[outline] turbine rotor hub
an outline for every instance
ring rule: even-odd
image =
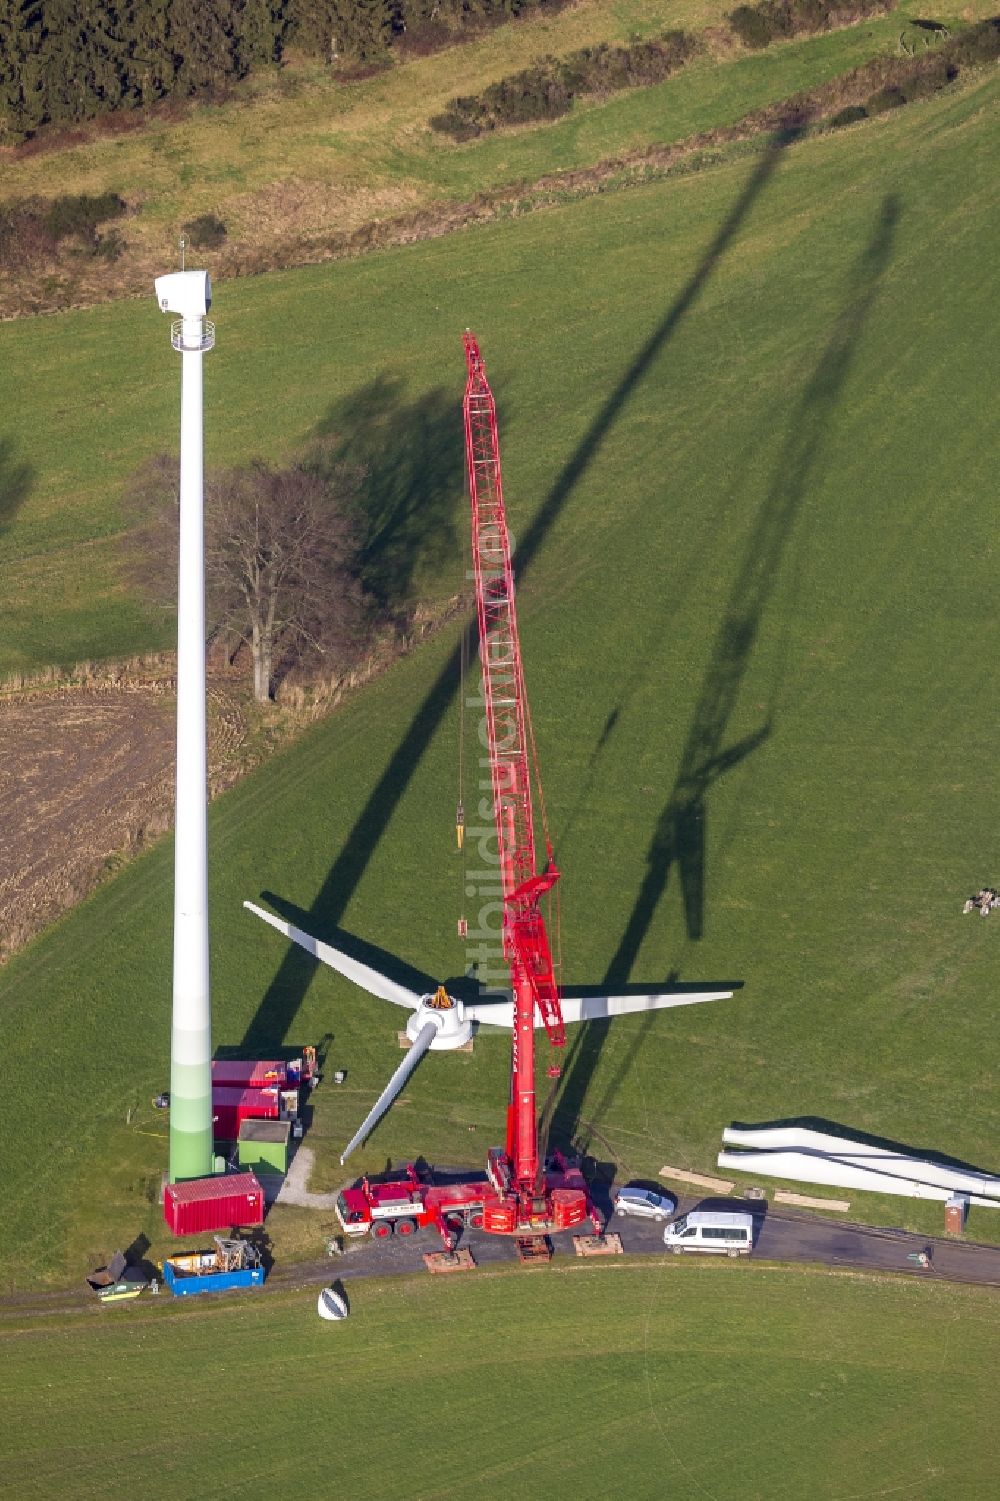
[[[431,1050],[453,1050],[464,1046],[472,1037],[472,1022],[466,1017],[463,1003],[448,995],[442,985],[435,994],[422,997],[419,1006],[408,1019],[405,1030],[411,1042],[415,1042],[422,1029],[430,1022],[438,1030],[430,1046]]]

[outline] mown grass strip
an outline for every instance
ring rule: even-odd
[[[152,1501],[190,1490],[207,1495],[221,1486],[257,1490],[287,1482],[289,1454],[313,1452],[319,1434],[338,1436],[323,1452],[320,1494],[358,1484],[373,1498],[397,1496],[404,1470],[408,1495],[426,1501],[542,1486],[555,1497],[578,1495],[592,1484],[596,1466],[615,1488],[650,1501],[663,1494],[663,1473],[683,1495],[715,1490],[720,1464],[737,1464],[748,1497],[836,1497],[895,1487],[923,1497],[987,1494],[991,1479],[989,1448],[976,1441],[983,1390],[990,1384],[997,1331],[996,1305],[976,1291],[709,1265],[570,1268],[531,1275],[477,1273],[459,1284],[412,1278],[351,1285],[352,1318],[331,1331],[315,1315],[315,1290],[212,1300],[210,1307],[128,1305],[26,1324],[4,1332],[5,1474],[0,1491],[29,1498],[106,1495],[108,1452]],[[192,1400],[192,1370],[202,1388],[241,1391],[253,1421],[220,1423],[215,1403]],[[504,1386],[503,1430],[512,1441],[491,1442],[500,1379]],[[455,1463],[453,1435],[479,1434]],[[433,1391],[431,1414],[415,1393]],[[432,1375],[444,1363],[451,1378],[443,1384]],[[103,1422],[92,1422],[98,1395]]]

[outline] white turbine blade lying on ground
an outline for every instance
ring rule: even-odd
[[[320,961],[336,970],[373,995],[412,1011],[420,1005],[421,997],[418,993],[394,981],[370,967],[306,933],[302,930],[246,900],[244,906]]]
[[[726,1127],[723,1132],[723,1142],[756,1150],[800,1151],[835,1159],[854,1167],[866,1168],[939,1186],[958,1193],[977,1193],[994,1200],[1000,1199],[1000,1177],[973,1169],[939,1163],[916,1154],[875,1145],[850,1137],[799,1127],[774,1127],[748,1128]]]
[[[406,1056],[395,1072],[362,1124],[341,1155],[340,1160],[342,1165],[357,1145],[363,1141],[402,1088],[438,1033],[439,1027],[436,1021],[428,1021],[421,1029]]]
[[[716,1159],[719,1167],[758,1176],[763,1175],[799,1182],[820,1184],[912,1198],[947,1201],[955,1191],[952,1187],[926,1183],[911,1175],[906,1177],[813,1152],[790,1150],[750,1151],[719,1152]],[[975,1206],[1000,1208],[999,1200],[972,1193],[968,1201]]]
[[[564,1022],[569,1024],[730,998],[735,993],[731,990],[720,991],[661,993],[644,995],[576,997],[561,997],[560,1008]],[[508,1028],[513,1028],[513,1001],[466,1003],[464,1009],[466,1017],[477,1022]],[[545,1025],[540,1013],[536,1009],[534,1026],[539,1029]]]

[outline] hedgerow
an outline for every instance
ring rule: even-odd
[[[878,79],[879,86],[865,95],[863,104],[851,103],[824,120],[828,127],[836,128],[888,112],[917,100],[931,96],[956,80],[965,70],[1000,60],[1000,18],[994,18],[970,27],[956,36],[943,41],[933,54],[904,59],[877,59],[850,75],[856,89],[868,79],[868,87]]]
[[[535,66],[498,81],[479,94],[452,99],[445,111],[429,120],[432,128],[461,142],[501,127],[553,119],[567,112],[578,95],[601,95],[660,82],[685,64],[697,50],[697,39],[682,31],[672,30],[658,38],[623,46],[602,44],[578,50],[562,58],[544,57]]]
[[[745,45],[755,50],[761,50],[774,41],[797,35],[834,29],[871,16],[888,13],[894,8],[895,0],[764,0],[758,5],[740,5],[727,17],[735,34]]]

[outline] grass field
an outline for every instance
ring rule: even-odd
[[[710,170],[389,254],[217,288],[219,340],[207,377],[209,461],[290,451],[331,429],[371,464],[370,501],[386,524],[379,566],[392,589],[446,598],[464,582],[460,329],[476,328],[499,399],[527,676],[560,866],[566,982],[743,981],[735,1001],[577,1031],[554,1102],[554,1132],[625,1175],[653,1175],[663,1162],[710,1170],[726,1122],[812,1116],[998,1168],[992,923],[958,915],[966,892],[995,877],[994,712],[992,492],[998,83],[994,78],[836,136],[782,143]],[[526,1494],[789,1498],[992,1497],[996,1479],[983,1419],[997,1369],[994,1295],[935,1283],[745,1265],[630,1263],[353,1284],[351,1321],[334,1329],[315,1318],[315,1289],[199,1304],[0,1308],[0,1496],[105,1498],[120,1481],[151,1499],[305,1486],[313,1493],[428,1498]],[[474,958],[454,920],[486,921],[452,848],[458,728],[457,628],[451,625],[211,809],[214,1035],[217,1047],[269,1050],[324,1039],[347,1084],[318,1091],[309,1137],[318,1189],[343,1181],[337,1155],[398,1059],[396,1015],[293,952],[239,908],[263,890],[320,936],[344,928],[443,978]],[[116,1247],[147,1236],[155,1257],[168,1249],[156,1200],[167,1139],[149,1098],[168,1083],[171,849],[165,840],[0,971],[6,1084],[0,1109],[0,1292],[74,1285]],[[175,436],[178,372],[151,300],[0,328],[3,668],[158,644],[164,636],[119,586],[115,546],[121,476]],[[483,1032],[472,1055],[429,1056],[352,1167],[410,1159],[477,1163],[502,1134],[509,1040]],[[280,1264],[319,1255],[333,1218],[283,1208],[266,1225]],[[938,1231],[941,1207],[853,1195],[852,1218]],[[972,1236],[1000,1239],[989,1211],[972,1211]],[[489,877],[472,828],[467,879]]]
[[[993,924],[958,917],[966,891],[994,877],[996,655],[980,644],[995,592],[988,516],[993,434],[990,313],[997,304],[996,82],[987,82],[860,129],[791,146],[700,174],[363,261],[220,288],[208,418],[215,457],[297,443],[324,422],[344,419],[379,448],[384,492],[427,522],[429,554],[403,558],[448,594],[461,583],[460,328],[476,327],[501,401],[507,494],[518,543],[523,649],[563,881],[566,982],[743,979],[736,1002],[587,1029],[570,1043],[555,1126],[629,1173],[711,1165],[724,1123],[812,1115],[996,1168]],[[318,1187],[336,1180],[336,1154],[397,1060],[395,1016],[293,954],[239,910],[241,899],[269,889],[321,935],[341,925],[438,976],[461,972],[470,956],[454,935],[463,900],[453,841],[457,728],[454,632],[443,633],[212,809],[214,1035],[217,1046],[291,1047],[332,1032],[331,1063],[349,1068],[348,1085],[317,1097]],[[161,845],[0,973],[8,1077],[24,1083],[0,1104],[0,1253],[5,1281],[75,1280],[118,1242],[159,1231],[154,1198],[166,1145],[147,1101],[168,1080],[170,849]],[[152,309],[132,304],[3,330],[7,347],[60,388],[64,472],[100,455],[107,439],[79,399],[110,362],[113,426],[137,450],[173,424],[177,376]],[[484,1034],[472,1055],[429,1057],[357,1166],[412,1157],[476,1162],[501,1134],[508,1045]],[[8,639],[39,609],[29,559],[10,555]],[[317,1252],[323,1228],[290,1210],[270,1222],[280,1254]],[[858,1197],[858,1216],[937,1228],[939,1209]],[[414,452],[446,466],[449,484],[413,490]],[[7,421],[23,431],[31,404],[26,388],[12,391]],[[142,349],[150,381],[125,380],[124,357]],[[41,442],[58,440],[47,409],[35,415]],[[85,549],[89,502],[81,495],[77,545]],[[999,1233],[982,1211],[972,1233]]]
[[[718,1498],[734,1491],[764,1501],[839,1501],[892,1493],[926,1501],[958,1495],[974,1501],[994,1495],[994,1460],[982,1433],[982,1390],[995,1379],[998,1308],[985,1292],[752,1267],[622,1264],[596,1269],[577,1265],[551,1272],[485,1274],[457,1283],[423,1278],[351,1286],[353,1317],[341,1326],[320,1324],[312,1290],[234,1299],[208,1308],[168,1303],[90,1310],[87,1316],[8,1325],[0,1383],[6,1420],[0,1442],[0,1495],[23,1499],[107,1497],[109,1447],[131,1490],[152,1500],[220,1493],[260,1494],[293,1483],[322,1498],[360,1489],[373,1500],[405,1494],[416,1501],[510,1495]]]
[[[747,112],[825,80],[896,44],[909,16],[927,13],[913,1],[879,21],[750,53],[706,56],[666,84],[587,103],[550,126],[505,133],[459,147],[428,132],[425,118],[458,89],[471,88],[548,52],[681,23],[701,30],[723,14],[715,0],[692,0],[677,13],[649,0],[625,0],[613,7],[586,2],[556,16],[505,27],[481,40],[347,87],[296,73],[253,82],[247,94],[173,124],[159,120],[132,134],[96,139],[57,153],[5,161],[0,196],[119,190],[143,208],[128,224],[129,255],[110,271],[111,295],[151,288],[153,275],[172,262],[181,220],[209,209],[230,221],[234,246],[252,247],[281,235],[345,229],[400,210],[465,199],[482,191],[733,123]],[[167,331],[150,298],[85,320],[66,317],[0,328],[0,589],[7,627],[0,642],[0,673],[161,648],[170,644],[171,624],[148,613],[122,582],[120,486],[139,461],[170,444],[176,427],[178,370],[166,351]],[[319,423],[356,423],[334,400],[361,394],[371,424],[373,395],[357,377],[373,360],[396,366],[365,318],[337,317],[326,330],[327,349],[316,349],[310,292],[302,318],[282,292],[239,288],[223,279],[216,282],[221,344],[209,363],[207,400],[224,399],[208,437],[209,462],[231,459],[252,445],[284,453],[295,449]],[[427,317],[451,306],[433,259],[408,262],[406,307],[393,309],[406,372],[422,370],[396,423],[409,419],[408,451],[426,430]],[[379,288],[382,261],[357,281],[305,283],[310,287]],[[253,309],[254,327],[225,324],[227,310]],[[330,411],[316,405],[316,373],[329,385]],[[264,403],[256,390],[264,359],[273,375]],[[560,234],[554,222],[527,243],[546,245]],[[424,474],[441,470],[438,449],[422,456]],[[542,273],[537,290],[553,294],[557,283]],[[391,385],[378,399],[391,410],[397,393]],[[424,592],[435,589],[427,569],[417,577]],[[990,9],[978,0],[969,17]]]

